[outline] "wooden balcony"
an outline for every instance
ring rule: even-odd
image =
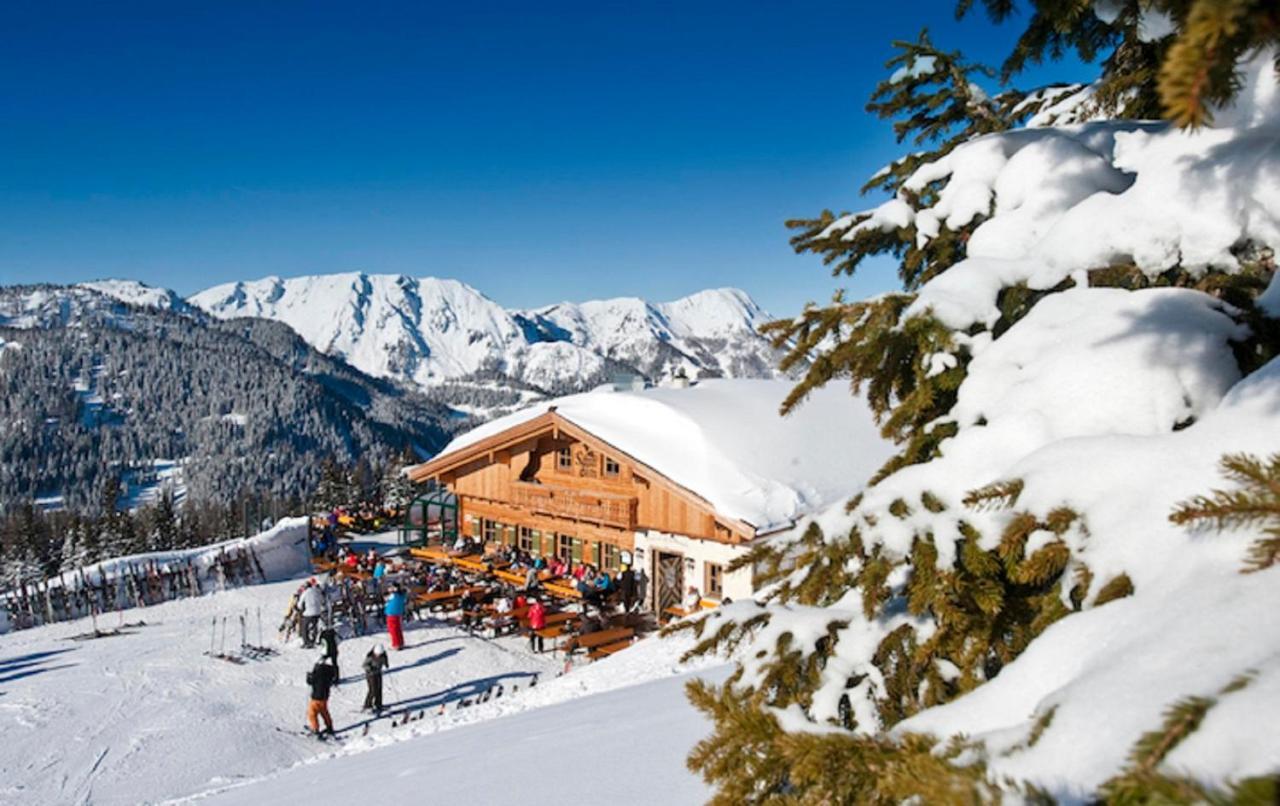
[[[530,512],[631,530],[635,529],[638,498],[629,496],[589,492],[562,487],[522,482],[511,484],[511,503]]]

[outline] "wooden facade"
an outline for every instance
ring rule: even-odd
[[[461,527],[467,534],[502,543],[513,542],[540,555],[558,554],[605,567],[617,567],[620,551],[634,551],[637,532],[650,531],[680,535],[731,545],[746,543],[756,535],[753,525],[719,515],[707,500],[550,410],[543,414],[409,470],[413,482],[436,481],[457,494]]]

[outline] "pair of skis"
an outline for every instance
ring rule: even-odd
[[[247,639],[247,611],[238,615],[241,634],[241,642],[238,654],[228,653],[226,649],[227,627],[227,616],[221,617],[221,642],[218,641],[218,617],[213,617],[211,624],[211,636],[210,649],[203,654],[210,657],[243,666],[249,660],[262,660],[278,654],[277,650],[262,643],[261,608],[257,610],[258,620],[259,644],[250,644]]]

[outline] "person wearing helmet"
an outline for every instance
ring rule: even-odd
[[[305,679],[310,686],[310,699],[308,709],[308,723],[312,733],[318,737],[335,735],[332,719],[328,709],[328,701],[331,689],[337,682],[336,671],[327,654],[322,654]],[[319,721],[322,717],[326,727],[323,733],[319,731]]]

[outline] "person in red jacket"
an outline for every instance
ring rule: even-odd
[[[529,641],[530,651],[544,652],[544,641],[543,636],[537,634],[538,630],[543,629],[546,625],[546,612],[545,607],[540,599],[534,598],[528,610],[529,628]]]

